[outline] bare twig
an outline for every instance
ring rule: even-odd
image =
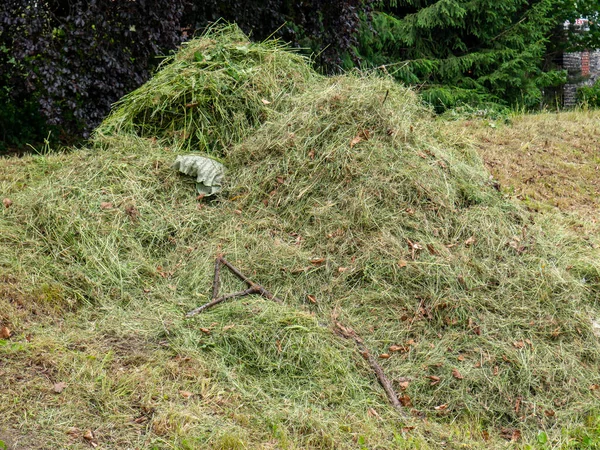
[[[240,297],[256,293],[259,293],[256,289],[252,287],[245,290],[226,295],[215,299],[193,310],[186,314],[186,317],[191,317],[215,305],[231,298]]]
[[[273,300],[278,303],[283,303],[282,300],[273,295],[270,291],[267,290],[259,284],[255,283],[243,274],[236,268],[224,258],[221,257],[220,259],[223,265],[227,266],[230,270],[234,274],[243,281],[247,283],[251,287],[255,287],[260,294],[268,299]]]
[[[215,259],[215,271],[212,289],[212,297],[211,301],[193,310],[186,314],[186,317],[191,317],[204,311],[219,303],[232,298],[255,294],[259,294],[268,299],[279,303],[283,303],[281,299],[277,298],[276,296],[259,284],[255,283],[243,274],[234,266],[222,257],[220,256]],[[220,270],[222,265],[226,266],[233,274],[249,285],[248,289],[219,297],[218,295],[220,284]]]
[[[380,384],[383,388],[392,406],[398,411],[401,416],[405,417],[406,415],[405,411],[396,394],[391,383],[374,357],[370,354],[363,341],[352,328],[343,325],[334,318],[334,323],[338,334],[347,339],[353,340],[356,344],[363,358],[367,361],[374,372]]]

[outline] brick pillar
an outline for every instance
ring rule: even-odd
[[[589,51],[584,51],[583,53],[582,51],[581,62],[581,75],[584,76],[589,76],[590,74],[590,55]]]

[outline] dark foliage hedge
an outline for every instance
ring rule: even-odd
[[[39,106],[39,111],[49,125],[55,125],[67,133],[86,133],[101,121],[113,102],[145,81],[155,61],[156,55],[174,48],[181,42],[180,23],[184,8],[184,0],[143,0],[129,1],[95,0],[86,1],[76,0],[5,0],[0,6],[0,80],[4,93],[17,102],[35,100]],[[19,130],[5,130],[5,134],[19,136]]]

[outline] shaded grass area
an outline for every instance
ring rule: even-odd
[[[413,92],[385,79],[354,74],[325,79],[306,71],[293,93],[286,89],[279,104],[262,102],[263,94],[245,97],[250,109],[260,107],[262,116],[237,135],[239,125],[201,116],[192,120],[224,137],[213,149],[229,169],[224,192],[214,201],[196,200],[193,183],[171,169],[176,147],[205,148],[203,130],[196,141],[154,139],[129,111],[130,105],[147,101],[144,87],[122,103],[89,148],[63,154],[0,160],[0,191],[13,203],[0,214],[0,321],[14,332],[0,343],[0,369],[6,388],[0,390],[0,435],[17,448],[87,448],[90,440],[104,448],[498,448],[528,444],[542,448],[592,448],[599,434],[600,343],[590,320],[600,314],[598,264],[588,245],[548,216],[533,215],[496,192],[480,159],[464,138],[435,122]],[[183,314],[209,299],[215,255],[220,254],[285,301],[283,306],[254,296],[224,303],[190,320]],[[379,360],[406,407],[410,419],[401,419],[391,407],[368,366],[351,342],[339,338],[332,330],[332,315],[357,331],[373,354],[389,354]],[[220,46],[241,46],[239,34],[199,41],[211,53]],[[244,89],[222,98],[226,114],[237,112]],[[222,293],[239,290],[238,281],[224,273]],[[157,102],[146,118],[164,112],[164,105]],[[161,73],[181,71],[176,58]],[[187,123],[169,119],[175,131],[184,130]],[[254,44],[267,56],[279,50]],[[106,128],[119,116],[123,121],[109,133]]]

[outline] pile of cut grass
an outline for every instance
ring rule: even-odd
[[[162,145],[171,146],[187,151],[203,151],[218,157],[224,149],[239,141],[251,130],[266,120],[269,110],[280,107],[283,100],[289,95],[302,90],[310,79],[316,76],[304,56],[287,51],[285,46],[274,40],[252,44],[236,25],[215,26],[201,37],[187,42],[177,54],[165,59],[158,72],[143,86],[122,98],[115,106],[111,114],[96,131],[96,135],[129,134],[158,139]]]
[[[1,160],[1,193],[14,202],[0,214],[1,322],[15,332],[0,348],[5,389],[0,392],[0,431],[27,448],[85,446],[84,431],[91,428],[98,443],[109,448],[382,448],[499,447],[506,437],[532,443],[547,439],[554,447],[579,448],[599,434],[598,389],[589,389],[600,384],[600,344],[589,319],[600,315],[598,263],[590,258],[585,245],[546,218],[538,219],[498,194],[476,153],[457,136],[446,135],[413,93],[388,79],[356,74],[321,79],[305,68],[297,89],[281,98],[279,105],[260,103],[267,113],[240,132],[236,121],[218,124],[229,143],[220,147],[221,159],[229,170],[224,192],[213,202],[195,199],[193,184],[169,168],[175,156],[170,144],[108,125],[131,106],[126,98],[95,138],[98,146],[65,154]],[[257,297],[225,302],[189,320],[183,314],[208,300],[215,256],[219,253],[281,298],[282,306]],[[379,361],[407,406],[411,419],[400,420],[353,344],[334,335],[331,316],[354,328],[373,354],[390,354]],[[218,35],[204,44],[208,55],[230,41]],[[142,87],[130,103],[152,102],[153,91]],[[224,272],[222,293],[240,290],[236,280]],[[251,44],[266,57],[281,51],[268,44]],[[177,55],[161,72],[183,70]],[[235,105],[239,93],[232,91],[223,104]],[[58,381],[68,385],[60,395],[51,391]],[[208,77],[202,65],[194,77]],[[186,139],[172,142],[185,148]]]

